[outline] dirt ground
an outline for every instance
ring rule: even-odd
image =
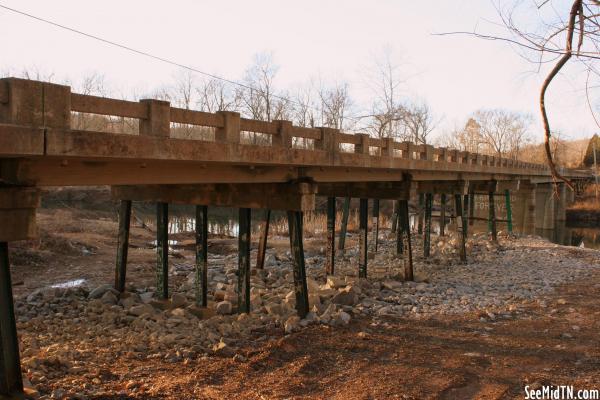
[[[568,384],[583,389],[600,389],[600,272],[591,279],[566,285],[546,297],[546,308],[535,301],[509,318],[490,321],[474,313],[460,316],[443,316],[417,320],[400,318],[377,320],[356,318],[346,327],[312,326],[287,336],[280,332],[265,332],[267,340],[240,348],[241,359],[206,356],[187,363],[168,363],[159,359],[136,358],[117,353],[101,385],[105,393],[93,398],[104,399],[150,398],[167,399],[282,399],[286,398],[379,399],[501,399],[524,398],[525,384],[533,388],[551,384]],[[16,297],[43,286],[85,278],[91,286],[112,281],[116,242],[116,224],[110,211],[96,212],[65,208],[40,210],[41,240],[11,246]],[[139,284],[152,284],[154,267],[153,233],[132,222],[129,279]],[[210,251],[230,251],[235,248],[235,239],[212,239]],[[57,389],[72,376],[62,376],[47,382],[50,388]],[[133,395],[128,393],[127,385],[132,380],[146,387]],[[308,245],[308,251],[314,251],[317,242]],[[187,237],[181,235],[184,251]],[[110,348],[97,350],[103,353],[110,352]],[[274,245],[285,246],[284,239]]]

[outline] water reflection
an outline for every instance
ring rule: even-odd
[[[572,246],[600,249],[600,229],[574,227],[566,226],[566,221],[556,221],[556,228],[548,230],[537,229],[536,234],[558,244]],[[239,230],[235,209],[225,213],[221,211],[209,216],[208,230],[211,235],[231,237],[237,237]],[[171,214],[169,220],[169,234],[175,234],[195,231],[195,216],[192,209]],[[287,224],[283,213],[273,213],[271,223],[271,232],[277,234],[286,234]],[[321,213],[313,213],[308,217],[313,223],[310,228],[315,233],[323,232],[325,225],[325,215]],[[486,232],[488,228],[486,221],[477,221],[469,227],[469,233],[479,233]],[[155,226],[155,215],[150,212],[137,212],[141,220],[148,225]],[[254,232],[258,232],[260,222],[263,216],[263,211],[255,211],[253,215],[253,221],[252,228]],[[439,234],[439,215],[434,215],[432,219],[432,233]],[[412,229],[416,231],[418,224],[418,214],[410,213],[410,224]],[[453,229],[454,220],[447,217],[446,231]],[[358,217],[355,212],[351,212],[350,222],[357,225]],[[506,224],[498,222],[498,230],[506,230]],[[380,225],[384,227],[390,223],[388,219]],[[506,218],[499,214],[499,219]]]

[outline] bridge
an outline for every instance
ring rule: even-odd
[[[349,134],[328,127],[312,128],[294,126],[290,121],[261,121],[243,118],[236,112],[209,113],[172,107],[168,102],[151,99],[134,102],[72,93],[68,86],[14,78],[0,79],[0,394],[19,393],[23,391],[8,256],[8,242],[33,238],[35,234],[35,214],[40,202],[40,187],[110,185],[114,198],[120,200],[117,258],[115,269],[115,289],[122,291],[125,287],[131,201],[157,202],[157,288],[159,297],[168,298],[168,203],[196,204],[196,256],[198,305],[207,307],[207,210],[211,205],[239,208],[239,235],[238,312],[250,312],[250,225],[252,209],[287,210],[298,315],[305,316],[309,309],[302,236],[302,212],[314,210],[316,196],[327,196],[327,274],[335,274],[335,235],[336,197],[345,197],[340,245],[344,242],[349,198],[359,198],[359,278],[368,277],[368,205],[371,198],[377,221],[380,200],[395,200],[396,248],[403,261],[405,280],[413,279],[409,199],[418,198],[423,222],[424,257],[429,255],[433,201],[439,199],[442,222],[449,205],[460,239],[459,258],[467,263],[465,242],[473,214],[473,195],[484,194],[490,201],[488,220],[495,241],[497,223],[504,222],[522,233],[532,233],[537,228],[552,229],[556,220],[565,218],[565,209],[572,196],[563,183],[555,184],[547,166],[517,160],[396,141],[392,138],[373,138],[366,134]],[[112,119],[110,131],[93,131],[77,123],[86,114]],[[266,246],[270,210],[262,225],[256,268],[262,268]],[[495,195],[505,196],[508,213],[507,221],[497,220],[494,205]],[[561,169],[563,175],[575,180],[589,180],[589,172]]]

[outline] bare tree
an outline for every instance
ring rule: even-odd
[[[479,132],[482,140],[488,148],[488,152],[500,157],[507,156],[517,157],[522,143],[526,137],[530,118],[520,113],[499,109],[478,110],[473,114],[473,118],[479,127]]]
[[[470,34],[482,39],[505,41],[518,48],[525,58],[537,64],[540,69],[547,64],[552,65],[541,86],[539,100],[539,105],[545,136],[544,147],[548,165],[555,180],[562,180],[572,188],[572,184],[557,171],[552,155],[552,147],[551,138],[554,133],[551,128],[546,105],[546,93],[551,83],[573,57],[590,73],[600,77],[597,63],[600,58],[600,0],[570,0],[568,9],[563,2],[556,0],[540,0],[525,3],[534,5],[538,10],[538,25],[531,23],[530,13],[528,9],[521,16],[524,2],[520,0],[507,2],[507,7],[497,6],[498,13],[509,35],[504,37],[476,32],[453,32],[449,34]],[[521,18],[527,13],[527,18]]]
[[[423,102],[419,104],[416,103],[406,106],[402,115],[402,121],[406,128],[404,131],[405,138],[416,144],[428,144],[428,137],[438,124],[439,120],[435,120],[428,103]]]
[[[343,130],[348,120],[348,115],[352,102],[349,95],[349,86],[347,82],[339,82],[329,86],[320,85],[319,94],[322,125]]]

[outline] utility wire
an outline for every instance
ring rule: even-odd
[[[53,26],[80,35],[102,42],[106,44],[126,50],[137,54],[187,70],[215,79],[219,80],[247,89],[256,91],[264,95],[268,93],[248,85],[213,74],[202,71],[197,69],[163,57],[152,54],[146,51],[139,50],[123,44],[116,42],[63,25],[56,22],[21,11],[7,6],[0,3],[0,8]],[[272,97],[292,103],[298,106],[305,107],[302,104],[289,98],[273,94],[270,94]],[[345,117],[356,122],[360,121],[360,119],[351,117]],[[315,111],[321,111],[313,107],[308,106]]]

